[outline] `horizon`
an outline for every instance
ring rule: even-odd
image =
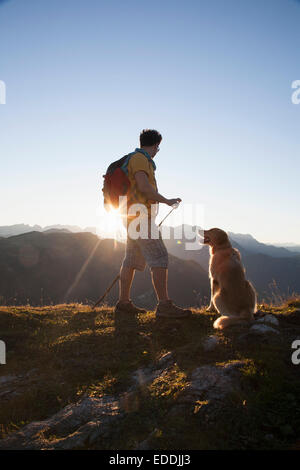
[[[48,2],[7,0],[0,2],[0,83],[5,85],[5,103],[0,89],[0,108],[2,175],[0,194],[1,225],[12,225],[23,219],[32,226],[39,219],[41,226],[56,225],[98,226],[103,216],[102,176],[110,163],[138,147],[138,135],[143,128],[157,128],[163,136],[160,152],[155,158],[159,191],[168,198],[181,197],[184,203],[203,206],[203,218],[196,224],[247,234],[267,244],[293,243],[300,246],[300,221],[296,216],[300,203],[298,187],[300,102],[293,98],[300,77],[296,53],[300,41],[300,2],[295,0],[257,0],[241,2],[230,0],[225,4],[222,0],[174,2],[153,0],[151,10],[160,13],[151,17],[147,3],[138,1],[105,3],[96,1]],[[161,207],[159,217],[163,218],[169,208]]]
[[[34,228],[35,227],[39,227],[44,230],[47,229],[55,228],[59,229],[60,227],[65,228],[71,227],[80,229],[80,232],[88,232],[87,228],[88,229],[95,229],[96,231],[95,235],[102,237],[101,236],[101,231],[95,226],[82,226],[75,224],[56,224],[42,225],[37,223],[35,224],[18,223],[14,224],[6,225],[1,225],[0,228],[5,227],[10,227],[22,225],[27,226]],[[262,243],[268,245],[278,246],[283,248],[288,247],[292,248],[294,246],[299,248],[300,244],[295,243],[287,241],[282,243],[278,242],[273,242],[263,241],[259,239],[252,233],[248,233],[234,232],[228,229],[227,233],[242,236],[249,236],[256,240],[257,242]],[[115,239],[117,241],[124,241],[116,238],[114,232],[114,235],[110,234],[107,234],[107,236],[103,236],[103,238],[111,239]],[[166,227],[170,227],[174,228],[180,225],[173,225],[165,224]],[[185,224],[193,226],[198,224]]]

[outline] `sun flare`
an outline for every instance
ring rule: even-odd
[[[123,216],[118,209],[110,208],[109,211],[102,214],[99,228],[99,232],[102,237],[108,238],[112,238],[118,240],[124,239],[126,232],[122,219],[123,219]]]

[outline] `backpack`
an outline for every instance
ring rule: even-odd
[[[129,179],[127,175],[127,167],[130,157],[134,153],[129,153],[131,154],[126,155],[118,160],[110,164],[107,170],[105,175],[103,175],[104,181],[102,190],[104,198],[104,206],[107,211],[109,211],[111,206],[112,207],[118,210],[119,206],[119,196],[127,196],[130,188],[130,183]]]

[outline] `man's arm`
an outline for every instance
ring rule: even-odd
[[[138,171],[134,174],[138,189],[146,196],[148,200],[164,203],[170,206],[171,206],[182,201],[180,200],[182,199],[178,198],[168,199],[163,196],[157,192],[153,186],[149,183],[148,176],[144,171]]]

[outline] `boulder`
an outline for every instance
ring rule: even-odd
[[[257,320],[256,319],[256,323],[267,324],[275,326],[279,326],[279,322],[277,318],[273,315],[269,314],[267,314]]]
[[[252,333],[256,333],[262,335],[271,333],[274,334],[279,334],[278,330],[275,329],[265,324],[256,324],[252,326],[249,331]]]

